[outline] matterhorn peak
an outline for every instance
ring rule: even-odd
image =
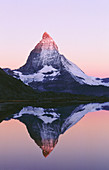
[[[39,52],[39,51],[46,50],[54,50],[58,51],[58,48],[56,44],[50,35],[46,32],[45,31],[42,37],[42,40],[36,45],[35,50]]]
[[[11,75],[15,78],[22,80],[25,84],[30,86],[38,91],[46,91],[61,92],[85,95],[91,94],[92,95],[100,96],[105,95],[109,95],[109,89],[107,89],[108,86],[109,88],[109,78],[102,78],[92,77],[87,75],[77,66],[73,63],[71,62],[62,55],[59,53],[58,48],[55,42],[51,36],[46,32],[44,32],[44,33],[41,40],[30,53],[26,63],[21,67],[19,69],[13,70],[5,69],[5,72]],[[44,150],[44,155],[48,154],[49,151]],[[106,92],[104,90],[101,86],[106,86]],[[98,86],[98,92],[96,92],[96,87],[94,86]],[[102,93],[100,89],[100,88],[103,89]],[[87,90],[86,88],[87,85]]]
[[[44,39],[48,38],[52,39],[48,33],[46,32],[45,31],[42,37],[42,39]]]

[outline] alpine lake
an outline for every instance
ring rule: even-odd
[[[79,104],[75,103],[64,106],[50,106],[42,107],[34,104],[36,103],[6,102],[8,103],[0,103],[0,170],[109,170],[109,102],[103,103],[95,103]]]

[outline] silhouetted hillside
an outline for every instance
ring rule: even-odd
[[[31,99],[35,99],[33,98],[37,96],[36,95],[33,89],[30,87],[26,85],[22,82],[20,81],[22,80],[18,80],[9,75],[7,75],[0,67],[0,99],[4,100],[7,99],[5,100],[9,99],[7,100],[12,99],[27,99],[25,100]]]

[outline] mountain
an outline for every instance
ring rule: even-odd
[[[45,91],[62,92],[66,92],[76,94],[86,95],[103,96],[109,96],[109,78],[105,78],[103,79],[101,78],[91,77],[87,75],[77,66],[71,62],[62,55],[59,53],[58,48],[56,44],[52,38],[45,32],[42,37],[42,39],[35,47],[31,52],[27,60],[26,64],[19,68],[20,69],[12,70],[8,69],[4,69],[5,72],[22,81],[27,85],[31,86],[34,89],[38,91]]]
[[[17,111],[12,115],[5,117],[4,120],[16,119],[25,124],[29,134],[30,134],[30,136],[34,141],[41,149],[44,156],[46,157],[51,153],[58,142],[59,137],[60,135],[65,133],[69,128],[73,126],[77,123],[89,112],[93,112],[101,110],[109,110],[109,102],[105,102],[107,103],[93,103],[83,104],[77,105],[79,104],[74,104],[70,106],[56,107],[50,108],[36,107],[31,105],[25,106],[24,107],[20,106],[19,107],[18,111]],[[0,104],[0,113],[2,108]],[[14,109],[14,105],[12,110],[15,110],[16,108]],[[4,109],[3,112],[4,114]]]
[[[17,79],[12,77],[13,76],[7,75],[0,67],[0,99],[3,100],[8,100],[13,99],[11,100],[18,99],[34,99],[32,98],[36,97],[34,90],[30,87],[24,84],[22,81],[18,80]]]

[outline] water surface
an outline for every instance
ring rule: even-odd
[[[62,169],[75,170],[100,170],[109,170],[109,134],[108,136],[109,129],[109,103],[96,103],[88,104],[79,104],[81,105],[74,104],[70,106],[58,107],[53,108],[53,107],[45,108],[41,107],[37,107],[34,105],[27,105],[1,104],[0,107],[0,166],[0,170],[42,170],[49,169],[58,170]]]

